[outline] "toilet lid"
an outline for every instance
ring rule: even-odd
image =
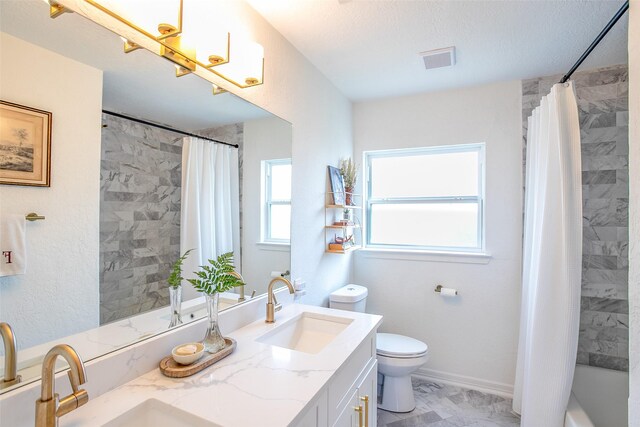
[[[415,339],[406,336],[386,333],[377,333],[377,354],[390,357],[412,357],[424,355],[428,350],[427,344]]]

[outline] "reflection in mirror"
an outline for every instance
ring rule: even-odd
[[[290,269],[291,163],[291,124],[228,93],[213,97],[210,84],[192,74],[176,79],[174,65],[142,49],[125,55],[119,37],[74,13],[50,20],[47,2],[40,0],[0,1],[0,99],[52,112],[51,188],[0,185],[0,220],[34,211],[45,216],[46,220],[26,224],[26,274],[0,277],[0,322],[11,325],[17,346],[17,371],[24,385],[39,378],[43,356],[55,343],[71,344],[86,361],[167,330],[171,320],[168,279],[172,264],[188,249],[194,249],[183,264],[183,277],[189,278],[200,265],[222,252],[233,251],[236,270],[244,277],[246,299],[263,294],[272,276],[287,275]],[[188,282],[182,282],[181,320],[186,323],[205,316],[204,300]],[[240,302],[240,287],[220,295],[220,310]],[[0,347],[0,379],[11,356]],[[2,393],[21,384],[3,388]]]

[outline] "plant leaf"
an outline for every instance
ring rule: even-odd
[[[216,259],[209,259],[208,264],[200,267],[201,270],[194,272],[199,279],[187,279],[197,291],[210,295],[217,293],[224,292],[234,287],[239,286],[244,284],[241,279],[234,276],[234,268],[233,251],[219,255]]]
[[[182,265],[185,260],[191,251],[195,249],[189,249],[180,257],[176,261],[173,265],[169,276],[167,280],[170,287],[175,288],[179,287],[184,279],[182,276]]]

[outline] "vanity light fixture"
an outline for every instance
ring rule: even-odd
[[[50,8],[50,17],[52,18],[56,18],[61,15],[67,12],[71,12],[68,9],[56,2],[52,1],[49,2]]]
[[[120,37],[124,44],[124,53],[129,53],[136,50],[140,48],[140,47],[142,47],[135,43],[130,41],[123,37]]]
[[[206,68],[210,68],[222,64],[228,63],[230,55],[230,35],[226,27],[222,14],[214,1],[204,2],[200,0],[186,0],[187,2],[184,12],[184,28],[182,36],[182,41],[183,45],[195,49],[194,59],[200,64]]]
[[[160,44],[160,49],[159,54],[163,57],[189,72],[192,72],[196,70],[196,63],[194,59],[191,59],[195,56],[195,52],[193,49],[187,50],[184,49],[181,44],[180,36],[177,36],[166,39],[163,43]],[[179,77],[187,73],[185,70],[184,74],[176,75]]]
[[[213,95],[217,95],[222,94],[227,92],[228,91],[215,84],[212,84],[212,91]]]
[[[115,25],[108,23],[114,19],[128,27],[122,35],[125,54],[143,47],[176,64],[176,76],[180,77],[193,72],[214,83],[216,75],[240,88],[246,88],[263,84],[264,80],[264,49],[260,44],[238,37],[234,37],[215,22],[211,22],[213,10],[205,11],[198,9],[204,5],[197,0],[71,0],[71,3],[88,4],[107,16],[106,19],[98,18],[90,18],[101,25],[116,32]],[[50,8],[50,16],[54,18],[71,10],[53,0],[49,0]],[[214,94],[222,94],[223,90],[215,85]],[[151,43],[143,42],[139,37],[147,38]]]
[[[244,39],[234,41],[233,48],[233,60],[225,64],[221,64],[212,70],[217,74],[226,76],[231,82],[238,86],[253,86],[262,83],[263,79],[264,66],[264,49],[260,44]]]
[[[182,32],[183,12],[183,0],[85,0],[85,2],[90,4],[105,13],[125,23],[138,31],[144,32],[159,41],[165,39],[179,36]]]
[[[177,64],[175,64],[176,72],[176,77],[181,77],[188,74],[191,74],[192,72],[191,70],[181,66]]]

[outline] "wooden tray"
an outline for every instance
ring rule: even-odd
[[[180,365],[170,356],[166,357],[160,361],[159,366],[160,370],[165,376],[173,378],[181,378],[193,375],[221,360],[233,352],[236,346],[236,342],[234,339],[225,337],[226,347],[216,353],[210,354],[206,353],[199,360],[189,365]]]

